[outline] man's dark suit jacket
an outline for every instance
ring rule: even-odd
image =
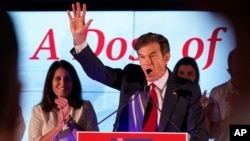
[[[199,85],[190,81],[174,76],[172,72],[168,69],[169,73],[169,77],[167,81],[167,87],[165,97],[163,103],[158,132],[188,132],[191,136],[190,141],[208,141],[208,134],[205,125],[205,117],[203,109],[199,100],[201,95],[201,91]],[[123,106],[128,102],[132,95],[139,91],[144,91],[147,83],[143,72],[140,66],[133,64],[129,64],[123,69],[117,68],[113,68],[106,66],[98,59],[88,45],[87,47],[80,52],[81,53],[76,54],[74,48],[71,51],[71,53],[80,64],[84,70],[87,75],[91,78],[97,81],[120,91],[120,98],[118,110],[116,117],[116,120],[114,124],[114,131],[128,131],[128,113],[127,106]]]

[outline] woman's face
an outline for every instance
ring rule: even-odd
[[[195,81],[196,77],[196,73],[194,68],[190,65],[180,65],[177,71],[177,75],[180,77],[185,78],[192,81]]]
[[[68,71],[63,68],[61,68],[61,67],[57,69],[54,74],[52,82],[52,87],[54,92],[58,98],[60,97],[67,98],[70,94],[72,90],[72,87],[73,85],[71,76]]]

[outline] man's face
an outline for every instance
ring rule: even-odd
[[[150,43],[144,46],[137,51],[139,59],[140,64],[143,71],[148,82],[152,82],[157,80],[165,74],[166,69],[166,65],[170,58],[170,53],[167,53],[163,56],[161,52],[159,44],[155,42],[151,43]]]

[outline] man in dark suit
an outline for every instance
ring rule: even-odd
[[[71,51],[72,54],[81,65],[84,70],[89,77],[95,80],[120,91],[120,98],[117,116],[114,126],[114,131],[123,131],[138,132],[145,131],[145,127],[146,121],[145,117],[152,114],[147,114],[147,109],[151,104],[151,109],[157,109],[156,116],[156,125],[151,125],[152,129],[146,130],[153,132],[189,132],[191,141],[208,141],[208,134],[205,125],[205,115],[199,100],[201,95],[201,93],[199,85],[181,78],[174,76],[172,72],[166,67],[170,57],[170,50],[168,40],[162,35],[154,33],[148,33],[139,37],[135,45],[135,49],[138,55],[140,65],[130,64],[126,65],[124,69],[112,68],[104,65],[96,56],[90,48],[87,43],[85,34],[92,21],[91,19],[85,23],[86,7],[84,3],[81,8],[80,2],[72,5],[73,17],[69,11],[67,11],[70,22],[70,26],[73,38],[74,47]],[[157,103],[154,103],[151,98],[149,92],[152,89],[156,90],[156,98]],[[151,88],[152,83],[156,84],[155,88]]]

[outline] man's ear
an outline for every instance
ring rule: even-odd
[[[167,64],[170,59],[170,53],[169,52],[165,54],[164,59],[165,63]]]

